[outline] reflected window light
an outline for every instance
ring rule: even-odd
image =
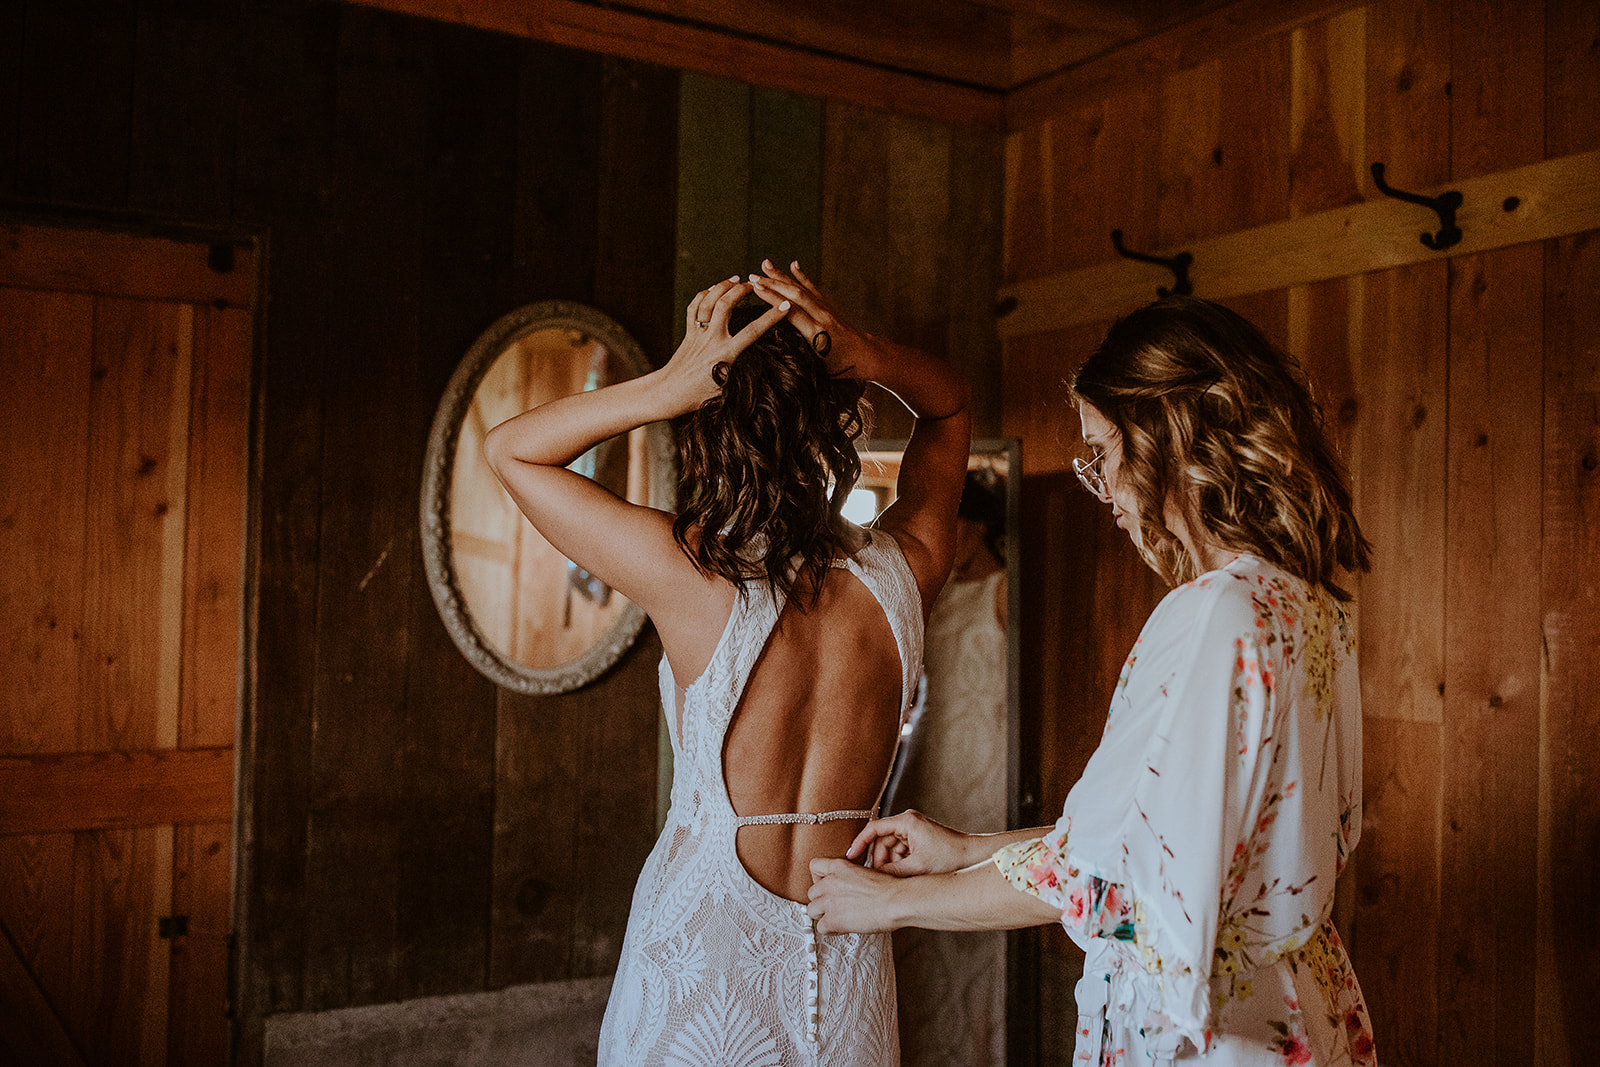
[[[880,509],[880,494],[876,489],[858,487],[852,490],[848,496],[841,512],[843,518],[858,525],[867,525],[876,517]]]

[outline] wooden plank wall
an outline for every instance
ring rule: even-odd
[[[1600,269],[1593,232],[1548,242],[1258,295],[1232,303],[1303,357],[1353,470],[1361,519],[1379,555],[1358,599],[1366,737],[1366,827],[1336,908],[1372,1011],[1384,1064],[1568,1064],[1583,1060],[1585,1008],[1600,992],[1594,888],[1600,881],[1600,790],[1591,751],[1600,723],[1593,651],[1600,643],[1600,363]],[[1366,165],[1383,160],[1395,185],[1420,187],[1591,149],[1600,143],[1600,8],[1570,0],[1492,5],[1473,0],[1376,0],[1266,34],[1238,34],[1239,43],[1139,83],[1082,76],[1083,91],[1014,131],[1007,144],[1006,273],[1011,282],[1109,259],[1108,230],[1121,226],[1131,247],[1169,246],[1374,197]],[[1002,430],[1024,438],[1030,574],[1025,584],[1025,708],[1035,719],[1044,806],[1058,805],[1097,739],[1116,665],[1159,593],[1102,512],[1075,490],[1068,466],[1077,426],[1056,384],[1091,347],[1104,325],[1008,342]],[[1069,1017],[1070,984],[1046,987],[1045,1017]],[[1048,943],[1060,961],[1073,955],[1063,939]]]
[[[588,301],[617,318],[658,359],[670,344],[676,74],[484,33],[335,4],[86,0],[64,3],[11,3],[0,17],[0,196],[8,206],[39,212],[108,212],[252,228],[266,235],[269,258],[258,368],[254,646],[246,728],[254,760],[245,768],[247,864],[240,893],[244,1059],[255,1059],[262,1015],[606,973],[615,964],[631,878],[649,846],[654,802],[655,642],[650,635],[603,681],[573,697],[510,698],[476,674],[452,646],[429,597],[417,542],[418,475],[433,409],[456,362],[479,331],[512,306],[543,297]]]
[[[572,695],[527,698],[503,693],[476,674],[450,643],[429,597],[417,542],[417,483],[430,421],[449,374],[476,334],[508,309],[537,298],[585,301],[615,317],[656,361],[669,355],[679,312],[675,291],[679,75],[673,71],[357,7],[311,1],[27,0],[0,10],[0,205],[37,212],[102,213],[255,229],[266,241],[265,309],[258,341],[250,650],[239,915],[241,1062],[257,1062],[263,1016],[605,974],[615,966],[635,871],[654,838],[658,642],[650,628],[605,678]],[[748,241],[820,265],[819,279],[870,326],[951,354],[976,369],[981,426],[998,429],[998,350],[989,309],[999,279],[1000,135],[949,132],[933,124],[757,91],[748,119],[753,158],[767,160],[746,179]],[[810,148],[768,142],[775,123],[790,132],[811,123]],[[764,210],[774,200],[810,197],[807,212]]]

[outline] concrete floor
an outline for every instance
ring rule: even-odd
[[[519,986],[484,994],[429,998],[316,1013],[285,1014],[268,1017],[265,1028],[265,1067],[505,1067],[592,1067],[596,1059],[598,1035],[612,979],[606,978]]]

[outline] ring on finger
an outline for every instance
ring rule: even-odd
[[[698,328],[704,329],[709,326],[709,320],[705,321],[697,320],[696,319],[695,324]]]

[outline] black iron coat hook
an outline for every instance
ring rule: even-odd
[[[1386,196],[1427,207],[1437,213],[1441,228],[1435,233],[1424,233],[1420,235],[1421,242],[1430,249],[1444,250],[1460,242],[1464,233],[1456,224],[1456,212],[1462,205],[1464,197],[1460,191],[1450,190],[1436,197],[1428,197],[1395,189],[1389,186],[1384,179],[1385,164],[1375,161],[1370,168],[1377,189]]]
[[[1123,257],[1168,268],[1174,274],[1175,284],[1170,290],[1165,287],[1157,287],[1158,296],[1163,297],[1173,294],[1190,295],[1193,291],[1188,275],[1188,270],[1194,260],[1193,255],[1185,250],[1170,258],[1165,258],[1137,252],[1127,249],[1123,243],[1123,232],[1119,229],[1112,229],[1111,239],[1115,249]]]

